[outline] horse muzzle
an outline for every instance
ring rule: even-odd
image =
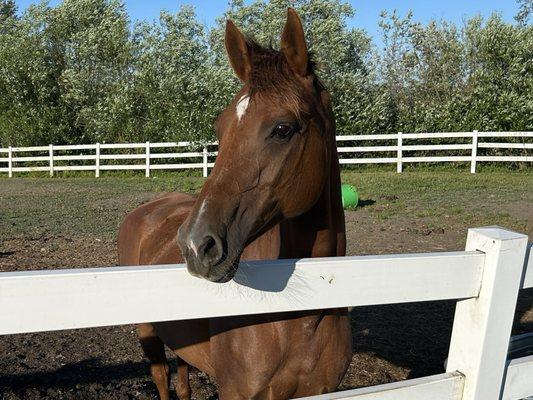
[[[232,279],[237,271],[240,252],[236,256],[230,257],[226,237],[207,228],[206,224],[198,223],[191,227],[183,226],[178,230],[178,243],[187,264],[188,271],[194,276],[206,279],[213,282],[223,283]]]

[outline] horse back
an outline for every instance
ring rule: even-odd
[[[181,193],[170,193],[144,204],[127,214],[120,227],[118,239],[119,265],[135,265],[170,264],[184,262],[176,240],[177,231],[189,214],[196,200],[194,196]]]

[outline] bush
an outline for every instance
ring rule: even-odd
[[[380,22],[385,48],[377,49],[366,32],[348,27],[346,22],[356,11],[342,0],[258,0],[248,5],[242,0],[232,0],[226,14],[210,30],[198,21],[192,8],[185,7],[175,14],[162,12],[158,21],[131,24],[123,3],[117,0],[65,0],[54,8],[44,2],[31,6],[19,15],[14,0],[0,0],[0,146],[133,141],[208,141],[214,138],[212,125],[217,115],[227,104],[239,86],[228,66],[223,44],[224,21],[230,17],[244,30],[263,43],[277,45],[288,5],[297,8],[302,16],[311,50],[315,53],[320,76],[331,91],[339,134],[435,131],[484,130],[533,130],[533,28],[530,22],[532,0],[521,0],[516,23],[506,23],[498,13],[486,19],[474,17],[461,26],[442,21],[432,21],[425,25],[415,22],[411,14],[404,17],[383,13]]]

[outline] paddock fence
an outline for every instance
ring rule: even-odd
[[[0,273],[0,335],[107,326],[154,321],[176,320],[347,307],[453,299],[457,301],[446,371],[441,374],[401,382],[310,397],[314,400],[335,399],[378,400],[517,400],[533,395],[533,355],[508,361],[507,355],[517,298],[520,290],[533,287],[533,258],[527,236],[496,227],[469,229],[465,251],[453,252],[263,261],[242,263],[234,280],[224,284],[217,284],[191,276],[184,265],[171,265],[12,272]]]
[[[476,172],[477,162],[513,162],[528,163],[533,162],[533,132],[474,132],[423,133],[406,133],[363,135],[345,135],[336,137],[340,161],[341,165],[368,164],[396,164],[398,173],[403,172],[403,165],[407,163],[433,163],[458,162],[469,163],[472,174]],[[76,145],[51,145],[45,146],[0,148],[0,173],[7,173],[10,178],[16,173],[39,171],[49,172],[51,176],[60,171],[94,171],[96,177],[100,176],[100,171],[135,170],[144,171],[148,178],[153,170],[180,170],[201,169],[204,177],[208,175],[209,169],[213,167],[217,153],[217,143],[211,143],[201,146],[188,142],[173,142],[155,143],[147,142],[113,144],[103,143]]]

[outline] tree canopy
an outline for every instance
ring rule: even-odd
[[[460,26],[444,21],[416,22],[412,14],[382,13],[380,20],[383,48],[377,48],[365,31],[348,27],[347,20],[358,13],[343,0],[257,0],[248,5],[242,0],[231,0],[227,11],[211,29],[200,23],[192,7],[184,7],[174,14],[163,11],[157,21],[132,23],[122,2],[118,0],[65,0],[53,8],[45,0],[20,12],[13,0],[0,0],[0,146],[98,142],[189,140],[201,142],[214,139],[213,122],[240,85],[228,65],[223,43],[224,22],[230,17],[244,31],[262,43],[277,46],[288,6],[296,7],[302,17],[310,48],[318,65],[319,75],[331,92],[339,134],[473,130],[533,130],[533,28],[531,24],[532,0],[518,0],[519,10],[513,23],[506,22],[497,12],[488,18],[473,17]]]

